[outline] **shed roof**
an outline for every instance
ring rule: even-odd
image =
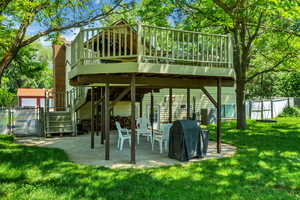
[[[33,97],[31,96],[38,97],[45,97],[45,95],[46,89],[30,88],[19,88],[17,91],[17,96],[25,97],[28,96]]]

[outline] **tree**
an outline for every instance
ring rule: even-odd
[[[10,66],[4,73],[1,79],[2,85],[0,89],[0,106],[4,106],[6,107],[15,105],[16,95],[17,89],[22,87],[29,88],[47,88],[49,89],[53,87],[53,78],[52,71],[49,66],[51,59],[51,49],[45,48],[39,43],[36,42],[21,49],[20,50],[15,59],[11,62]]]
[[[114,14],[121,4],[123,0],[112,1],[110,9],[103,9],[109,2],[101,3],[96,3],[96,1],[88,0],[34,0],[36,1],[28,0],[7,0],[1,1],[0,8],[0,56],[0,79],[3,75],[5,70],[9,67],[11,63],[16,57],[18,53],[21,49],[42,37],[46,36],[50,38],[55,37],[55,33],[60,32],[75,27],[80,27],[102,19],[112,14]],[[38,31],[30,34],[28,32],[35,27],[38,27]]]
[[[278,86],[279,94],[280,96],[289,97],[300,97],[300,72],[294,72],[292,73],[287,73],[281,74],[281,76],[278,82]]]
[[[2,88],[0,88],[0,107],[9,107],[14,105],[15,103],[16,98],[16,94],[9,91],[9,89],[7,85],[8,85],[9,79],[7,78],[3,78],[4,87]]]
[[[7,88],[10,93],[16,93],[17,88],[25,87],[26,88],[52,88],[53,78],[52,74],[52,70],[49,69],[49,65],[51,61],[51,50],[44,47],[39,43],[35,42],[35,43],[29,45],[21,49],[15,58],[11,63],[9,68],[4,72],[2,79],[10,80],[7,83],[7,81],[2,85]]]
[[[140,23],[152,25],[163,26],[170,26],[167,16],[169,16],[174,8],[166,6],[162,7],[160,7],[160,1],[146,0],[136,2],[132,2],[129,6],[120,8],[118,13],[113,14],[107,17],[100,20],[100,23],[108,26],[115,22],[120,20],[124,20],[129,23],[132,24]],[[105,8],[108,9],[112,9],[109,7]],[[160,8],[159,10],[158,12],[158,8]]]
[[[246,99],[253,100],[253,99],[266,98],[270,98],[278,96],[280,96],[279,93],[278,84],[276,84],[279,78],[279,74],[270,72],[271,73],[264,73],[254,78],[249,82],[248,83],[246,87],[247,92],[246,93]]]
[[[258,98],[258,97],[267,98],[279,96],[286,96],[286,92],[290,91],[290,92],[295,94],[292,88],[290,89],[286,88],[282,83],[287,81],[287,77],[291,74],[297,73],[299,71],[300,61],[298,57],[299,56],[300,42],[299,38],[289,35],[275,32],[271,34],[264,34],[259,38],[257,38],[254,44],[253,51],[253,55],[251,60],[250,67],[247,74],[247,81],[246,83],[247,91],[246,95],[247,99]]]
[[[213,28],[218,31],[232,34],[233,56],[233,65],[236,77],[236,94],[237,116],[237,128],[242,129],[246,128],[245,99],[245,94],[247,81],[249,81],[262,73],[281,70],[282,65],[289,60],[298,56],[299,48],[295,51],[291,51],[282,54],[273,60],[274,64],[263,69],[259,68],[251,72],[251,64],[256,52],[254,47],[257,40],[267,34],[273,39],[274,34],[282,34],[282,37],[292,37],[299,41],[299,14],[299,5],[297,1],[281,1],[275,0],[273,1],[261,0],[200,0],[196,1],[180,0],[170,1],[179,7],[179,12],[182,12],[184,17],[190,22],[188,26],[192,26],[200,28]]]

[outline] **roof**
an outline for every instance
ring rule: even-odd
[[[17,96],[21,96],[24,97],[28,96],[33,97],[31,96],[38,97],[45,97],[45,95],[46,89],[29,88],[28,88],[19,88],[17,91]]]
[[[129,24],[126,20],[122,19],[120,20],[119,20],[111,24],[113,25],[110,26],[123,25],[128,24],[129,26]]]

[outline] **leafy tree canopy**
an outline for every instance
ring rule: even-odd
[[[0,50],[1,54],[0,61],[0,78],[9,67],[11,62],[16,58],[18,53],[21,49],[42,37],[46,37],[50,39],[55,39],[58,33],[74,27],[81,27],[106,17],[114,13],[116,9],[120,6],[123,0],[106,0],[102,1],[86,0],[34,0],[36,1],[28,0],[6,0],[0,2]],[[110,8],[104,11],[106,5],[111,5]]]
[[[165,15],[163,17],[172,19],[176,26],[203,32],[214,33],[229,33],[232,35],[233,57],[233,67],[235,71],[236,79],[236,88],[237,120],[238,118],[237,128],[246,128],[245,97],[247,84],[258,75],[266,72],[286,70],[287,71],[295,71],[290,63],[295,61],[299,55],[300,6],[298,1],[280,0],[159,0],[153,3],[147,2],[151,10],[154,3],[156,13],[152,13],[154,16],[157,12],[159,17],[166,9],[172,8],[171,14]]]
[[[19,51],[16,57],[12,62],[9,67],[5,72],[1,79],[2,85],[0,89],[0,106],[10,106],[15,103],[17,88],[52,88],[53,80],[53,76],[52,71],[49,67],[51,60],[51,49],[43,47],[40,43],[36,42],[23,48]]]

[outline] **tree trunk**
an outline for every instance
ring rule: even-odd
[[[237,129],[246,129],[247,126],[246,121],[246,115],[245,98],[245,84],[244,80],[237,80],[236,83],[236,99],[237,117]]]
[[[5,71],[16,56],[18,52],[18,48],[14,49],[12,49],[5,54],[1,59],[0,64],[0,87],[2,86],[1,83],[2,76],[3,76]]]
[[[246,72],[248,67],[248,63],[247,56],[244,55],[250,55],[245,52],[241,51],[246,49],[241,47],[241,44],[244,39],[241,42],[241,38],[244,38],[244,36],[239,30],[239,25],[237,25],[233,31],[232,33],[233,37],[232,39],[233,51],[233,63],[236,76],[235,78],[236,80],[236,98],[237,120],[237,129],[246,129],[247,125],[246,119],[245,100],[245,94],[246,76]]]

